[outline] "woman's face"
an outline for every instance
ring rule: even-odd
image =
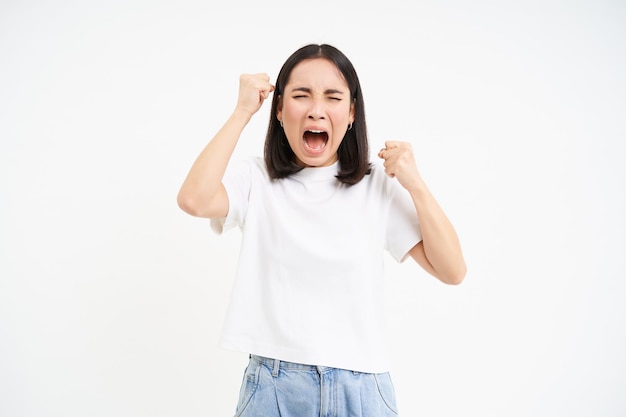
[[[296,162],[302,166],[318,167],[330,165],[338,160],[337,151],[349,126],[354,120],[354,106],[351,99],[348,85],[341,73],[331,61],[321,58],[316,58],[300,62],[294,67],[278,103],[276,117],[281,121],[290,146],[296,157]]]

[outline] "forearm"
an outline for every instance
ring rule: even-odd
[[[250,114],[236,109],[226,122],[197,157],[191,168],[178,193],[177,202],[182,209],[192,215],[203,217],[213,217],[214,208],[212,203],[221,186],[222,180],[230,159],[243,130],[251,118]]]
[[[419,218],[423,242],[423,249],[425,257],[439,279],[446,283],[457,284],[463,280],[466,272],[466,266],[457,234],[453,226],[425,184],[421,183],[419,187],[409,190]]]

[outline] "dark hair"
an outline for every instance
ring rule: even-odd
[[[347,131],[341,144],[338,149],[339,171],[336,178],[343,183],[350,185],[358,183],[365,175],[370,173],[369,152],[364,106],[361,87],[357,74],[352,64],[346,56],[335,47],[325,44],[309,44],[295,51],[284,63],[277,77],[271,108],[270,118],[265,143],[264,155],[267,169],[272,179],[284,178],[303,169],[295,161],[295,156],[288,142],[284,131],[280,125],[276,115],[279,102],[292,71],[296,65],[305,60],[320,58],[326,59],[333,63],[342,74],[348,85],[350,92],[350,97],[354,105],[354,121],[351,129]]]

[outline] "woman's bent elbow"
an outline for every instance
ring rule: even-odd
[[[458,285],[462,283],[466,275],[467,269],[465,265],[461,265],[453,271],[451,271],[444,276],[439,279],[446,284],[453,285]]]
[[[194,193],[185,192],[181,190],[177,197],[178,206],[184,211],[192,216],[206,218],[221,218],[226,216],[228,212],[228,199],[226,193],[218,191],[216,194],[211,197],[207,195],[201,195]]]
[[[196,217],[205,217],[202,212],[201,207],[196,198],[187,194],[180,192],[177,197],[177,203],[180,209],[189,214]]]

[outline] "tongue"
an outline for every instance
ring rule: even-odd
[[[309,132],[305,132],[304,139],[308,147],[318,150],[324,147],[326,143],[326,134],[317,134]]]

